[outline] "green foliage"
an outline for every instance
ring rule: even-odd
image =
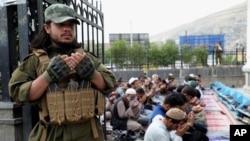
[[[160,55],[160,51],[157,45],[153,45],[149,47],[151,48],[148,49],[148,56],[149,64],[159,65],[158,58]]]
[[[123,40],[117,40],[119,41],[115,41],[107,51],[106,53],[106,57],[112,62],[117,65],[121,67],[122,65],[123,67],[124,62],[128,61],[128,60],[125,56],[127,52],[126,42]]]
[[[171,40],[167,40],[165,44],[159,49],[160,53],[159,60],[159,64],[165,66],[167,66],[175,63],[175,61],[179,58],[178,51],[178,46]]]
[[[175,42],[176,41],[170,40],[166,40],[166,43],[159,47],[159,46],[155,44],[151,44],[147,46],[142,46],[141,44],[135,43],[131,46],[126,46],[126,41],[122,40],[116,40],[105,53],[105,61],[106,63],[111,62],[117,66],[120,67],[126,66],[127,67],[132,67],[141,68],[142,66],[147,64],[157,66],[164,66],[173,65],[177,59],[178,60],[179,60],[179,56],[178,47]]]
[[[146,57],[145,52],[146,54],[146,48],[143,48],[140,44],[136,43],[131,46],[131,47],[126,46],[126,42],[123,40],[116,40],[111,46],[105,53],[106,59],[106,63],[110,61],[120,68],[124,66],[128,67],[131,65],[138,67],[141,67],[141,65],[146,64]]]
[[[225,65],[236,65],[237,63],[236,57],[231,55],[226,56],[222,57],[222,64]]]
[[[193,49],[192,53],[195,58],[194,63],[197,65],[207,66],[207,60],[209,52],[208,48],[201,46],[200,46],[193,48]]]
[[[141,44],[136,43],[131,46],[133,47],[129,47],[127,51],[128,52],[127,56],[128,54],[128,59],[130,63],[136,66],[139,66],[140,68],[140,65],[145,64],[146,60],[144,59],[145,57],[145,50],[147,50],[140,45]]]
[[[184,63],[188,63],[192,61],[192,52],[191,47],[190,47],[186,45],[184,45],[181,50],[181,61],[182,59]]]

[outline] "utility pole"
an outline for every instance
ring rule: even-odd
[[[130,44],[131,48],[133,44],[133,35],[132,26],[132,22],[130,20]]]

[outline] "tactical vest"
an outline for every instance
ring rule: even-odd
[[[105,99],[104,95],[97,90],[91,87],[90,81],[87,81],[87,87],[83,87],[74,81],[70,81],[66,89],[62,89],[58,87],[53,87],[53,91],[49,86],[46,92],[42,97],[40,105],[41,109],[39,113],[40,119],[46,123],[51,124],[61,125],[74,124],[88,121],[97,115],[101,115],[104,113],[105,103]],[[39,57],[40,63],[39,68],[38,66],[37,72],[38,76],[42,74],[46,69],[48,65],[50,60],[47,54],[44,50],[39,49],[32,52]],[[83,49],[74,50],[78,52],[83,52]],[[50,85],[56,85],[55,83]]]

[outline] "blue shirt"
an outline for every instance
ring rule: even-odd
[[[150,116],[149,120],[149,124],[151,124],[153,119],[156,115],[163,115],[161,116],[165,117],[166,111],[161,105],[162,104],[158,104],[154,109]]]

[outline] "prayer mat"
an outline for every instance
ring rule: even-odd
[[[229,141],[230,125],[237,124],[237,123],[232,112],[219,100],[213,91],[214,90],[206,90],[203,96],[203,99],[206,104],[205,111],[206,118],[208,131],[207,136],[208,136],[210,141]]]

